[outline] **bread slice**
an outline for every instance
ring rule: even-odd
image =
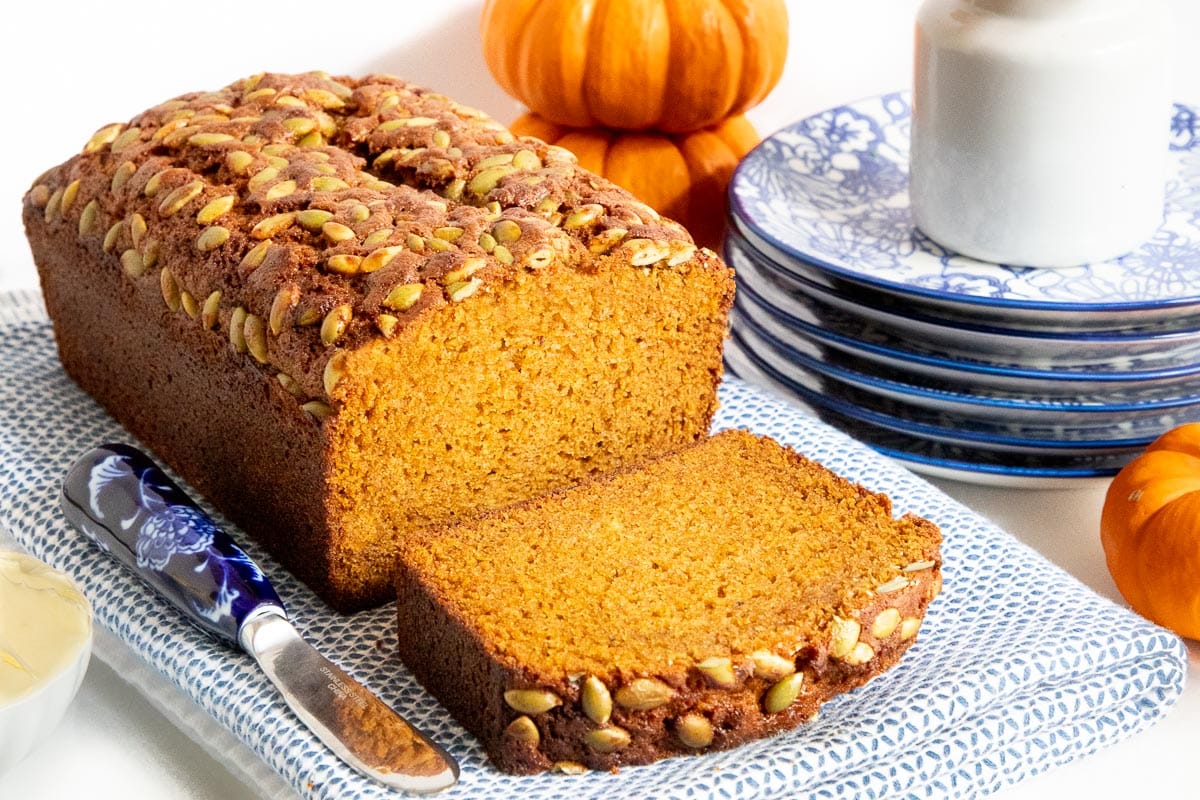
[[[312,73],[257,75],[213,92],[187,94],[98,131],[80,153],[39,177],[24,199],[25,224],[66,371],[119,421],[336,608],[350,610],[391,601],[395,542],[411,530],[506,505],[705,437],[715,406],[733,275],[714,253],[696,248],[685,231],[611,183],[578,167],[573,154],[534,139],[520,139],[478,111],[388,75],[351,79]]]
[[[483,744],[497,768],[514,773],[585,767],[605,770],[680,754],[727,748],[793,727],[814,715],[822,703],[869,680],[894,664],[914,639],[928,604],[940,589],[940,531],[926,519],[909,515],[894,520],[888,498],[853,484],[771,440],[740,431],[727,431],[672,455],[457,525],[430,528],[404,539],[397,578],[399,655],[419,679]]]

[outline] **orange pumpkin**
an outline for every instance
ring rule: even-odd
[[[573,151],[583,167],[602,175],[628,190],[660,213],[683,224],[698,244],[716,249],[724,229],[726,187],[738,162],[758,141],[758,134],[744,117],[731,118],[712,128],[678,136],[593,129],[571,129],[556,125],[532,114],[525,114],[511,125],[515,134],[533,136]]]
[[[486,0],[481,23],[484,57],[499,85],[538,114],[555,123],[578,127],[602,126],[636,130],[651,128],[679,134],[713,125],[725,117],[741,113],[760,102],[779,81],[787,52],[787,14],[784,0]]]
[[[1146,452],[1125,467],[1109,486],[1101,517],[1101,537],[1110,573],[1125,599],[1142,615],[1189,638],[1200,639],[1200,422],[1177,427],[1153,442]]]

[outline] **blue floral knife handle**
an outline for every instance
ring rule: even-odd
[[[124,444],[106,444],[87,452],[69,471],[62,486],[62,505],[68,521],[133,570],[186,613],[195,624],[237,647],[241,625],[256,612],[284,614],[283,604],[257,565],[142,452]]]

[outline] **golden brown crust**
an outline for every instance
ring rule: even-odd
[[[27,214],[41,213],[46,223],[104,250],[114,268],[123,267],[136,280],[153,283],[195,317],[211,299],[211,327],[228,330],[232,321],[249,332],[249,350],[261,361],[295,379],[315,399],[323,399],[321,373],[335,346],[356,347],[370,337],[389,336],[440,305],[461,300],[517,269],[542,269],[552,260],[594,270],[599,256],[634,265],[681,263],[696,252],[688,233],[606,180],[580,169],[569,152],[529,138],[519,140],[484,114],[390,76],[372,76],[359,80],[314,74],[267,74],[237,82],[217,92],[191,94],[160,104],[129,121],[101,127],[79,155],[43,175],[25,196]]]
[[[520,140],[482,114],[393,77],[341,78],[312,74],[255,76],[216,92],[187,94],[97,132],[81,153],[41,176],[24,198],[24,219],[67,372],[156,452],[340,608],[354,608],[388,599],[391,539],[413,526],[508,502],[702,437],[715,407],[722,335],[733,289],[731,273],[714,254],[695,249],[685,231],[602,179],[578,168],[568,153],[532,139]],[[564,406],[563,418],[517,437],[503,420],[543,415],[547,402]],[[470,410],[453,407],[467,374],[505,396],[474,395]],[[452,464],[456,483],[422,487],[423,467],[435,461]],[[394,387],[418,367],[432,370],[406,403]],[[390,385],[362,373],[374,361],[388,365]]]
[[[465,522],[419,532],[402,544],[398,585],[399,655],[424,685],[482,742],[498,768],[521,774],[549,769],[562,762],[606,770],[674,755],[727,748],[793,727],[813,716],[824,701],[865,682],[894,664],[914,639],[928,604],[940,589],[939,533],[932,523],[914,516],[892,519],[888,498],[855,486],[767,439],[731,430],[678,453]]]

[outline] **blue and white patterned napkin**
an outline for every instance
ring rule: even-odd
[[[1151,725],[1167,712],[1183,689],[1186,654],[1179,639],[1098,596],[995,527],[873,451],[744,383],[729,378],[721,388],[722,407],[716,427],[738,426],[773,436],[855,480],[891,495],[898,513],[912,511],[934,520],[944,530],[944,592],[932,605],[917,642],[897,667],[869,684],[826,705],[818,719],[790,733],[722,753],[668,760],[614,774],[507,776],[490,767],[480,747],[418,686],[394,655],[393,610],[385,608],[348,617],[335,614],[243,537],[239,537],[270,576],[301,629],[311,641],[449,749],[463,764],[461,783],[445,797],[537,798],[976,797],[1094,751]],[[58,483],[75,456],[103,440],[133,440],[65,376],[57,360],[50,326],[36,295],[0,296],[0,521],[26,549],[73,575],[94,605],[98,621],[258,754],[305,798],[369,800],[390,794],[339,763],[293,716],[249,657],[225,648],[191,626],[128,572],[67,526],[58,508]]]

